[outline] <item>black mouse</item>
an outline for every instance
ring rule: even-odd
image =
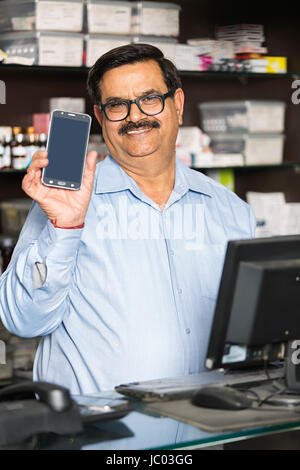
[[[192,398],[191,403],[196,406],[205,408],[209,408],[227,410],[241,410],[251,408],[253,404],[253,400],[246,396],[245,392],[242,392],[228,386],[205,386],[195,392]]]

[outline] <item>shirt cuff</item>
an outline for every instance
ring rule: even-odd
[[[58,228],[54,227],[52,223],[48,220],[45,226],[38,239],[38,251],[40,256],[42,260],[46,258],[55,259],[58,261],[64,259],[69,259],[74,257],[76,253],[83,229],[84,228],[75,229],[71,230]]]

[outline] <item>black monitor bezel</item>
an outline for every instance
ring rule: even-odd
[[[227,363],[222,362],[226,340],[226,334],[230,316],[238,270],[240,262],[245,261],[272,260],[295,259],[295,256],[300,258],[300,235],[291,235],[274,237],[234,240],[228,242],[221,280],[218,293],[210,337],[207,352],[206,361],[214,360],[210,369],[234,369],[240,367],[250,366],[256,363],[250,360],[241,362]]]

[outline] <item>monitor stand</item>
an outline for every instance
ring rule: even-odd
[[[284,367],[284,379],[279,379],[271,381],[267,384],[263,384],[249,389],[252,393],[256,393],[261,399],[261,403],[267,404],[272,406],[291,407],[300,407],[300,340],[288,342],[286,346],[285,362]],[[299,351],[296,351],[298,347]]]

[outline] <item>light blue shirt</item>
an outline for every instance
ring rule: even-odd
[[[135,181],[124,172],[112,157],[108,157],[97,165],[94,188],[83,228],[71,230],[54,228],[38,205],[34,203],[22,231],[10,264],[0,280],[0,317],[5,327],[11,332],[22,337],[42,336],[34,362],[34,378],[64,385],[74,394],[92,393],[111,389],[122,383],[190,374],[205,370],[204,363],[226,248],[228,240],[254,237],[255,219],[249,206],[228,189],[199,172],[192,170],[176,159],[175,186],[163,210],[140,190]],[[36,288],[36,276],[44,265],[43,281]]]

